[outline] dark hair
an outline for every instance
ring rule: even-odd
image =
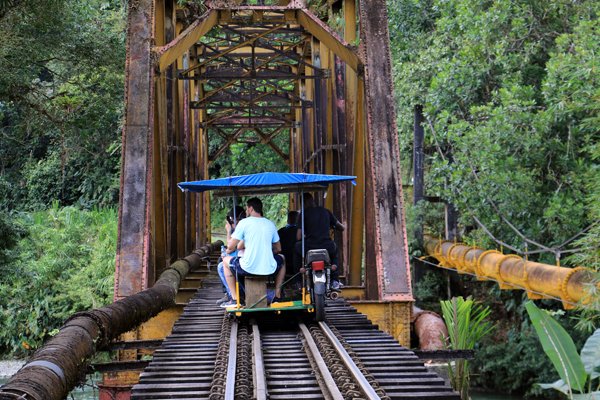
[[[263,214],[263,205],[261,200],[255,197],[248,199],[246,203],[246,204],[254,209],[254,211],[258,213],[262,216]]]
[[[296,224],[297,222],[297,218],[299,213],[296,211],[289,211],[287,217],[287,223],[290,224]]]
[[[233,216],[235,211],[235,220],[239,222],[240,220],[245,218],[246,216],[245,210],[240,206],[235,206],[237,207],[233,208],[227,213],[226,218],[230,225],[234,224],[234,220]]]
[[[311,207],[315,204],[313,196],[310,193],[306,192],[303,194],[304,206],[305,207]]]

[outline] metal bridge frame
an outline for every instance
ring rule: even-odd
[[[126,104],[123,137],[119,231],[115,278],[115,301],[152,286],[156,276],[173,261],[210,241],[210,206],[207,194],[185,194],[177,191],[176,182],[209,178],[207,166],[231,144],[242,140],[267,144],[288,163],[290,171],[352,174],[357,176],[358,186],[330,190],[324,204],[348,224],[348,229],[337,239],[349,286],[345,296],[355,295],[357,308],[405,344],[409,344],[410,305],[412,297],[400,169],[400,159],[393,98],[386,0],[345,0],[329,1],[330,6],[342,10],[345,22],[343,39],[309,11],[302,0],[284,0],[273,6],[244,6],[241,1],[207,2],[207,12],[193,19],[172,0],[138,0],[129,4],[127,32],[126,83]],[[125,337],[131,339],[164,338],[178,313],[171,312],[158,317],[161,322],[151,322]],[[271,32],[285,30],[302,31],[303,41],[271,46],[264,40]],[[215,26],[228,27],[230,43],[226,48],[214,37],[204,45],[202,40]],[[264,93],[255,88],[245,92],[229,90],[235,85],[247,87],[253,79],[260,80]],[[292,89],[268,84],[269,79],[289,79],[297,83]],[[244,53],[252,52],[253,68],[235,67]],[[220,137],[223,144],[209,153],[209,131]],[[278,147],[275,138],[289,134],[289,149]],[[243,18],[251,23],[264,24],[261,29],[244,31]],[[284,101],[284,111],[258,101]],[[127,378],[117,375],[114,384],[126,384]],[[135,352],[121,354],[122,359],[137,357]],[[296,199],[292,195],[289,206],[297,206]],[[347,44],[357,42],[357,30],[360,43],[358,47]],[[239,114],[250,107],[252,114]],[[284,56],[294,62],[281,61]]]

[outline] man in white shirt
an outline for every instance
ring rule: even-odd
[[[275,274],[275,297],[272,302],[278,301],[281,296],[281,288],[285,275],[284,259],[279,254],[281,250],[280,240],[275,224],[263,216],[263,205],[259,198],[250,198],[246,204],[246,218],[240,221],[228,242],[227,253],[244,249],[244,257],[234,257],[228,256],[224,257],[225,278],[233,298],[231,302],[223,303],[223,307],[236,305],[235,276],[260,275],[270,275]]]

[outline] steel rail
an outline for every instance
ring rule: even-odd
[[[252,322],[253,346],[253,372],[254,388],[255,400],[267,400],[267,387],[262,347],[260,335],[260,331],[256,322]]]
[[[225,400],[235,400],[236,365],[237,367],[237,342],[238,324],[237,320],[232,322],[231,330],[229,346],[229,352],[227,372],[227,376],[225,392]]]
[[[365,394],[368,400],[381,400],[380,396],[375,391],[361,372],[335,335],[327,325],[327,324],[321,321],[322,322],[318,322],[320,328],[325,334],[347,368],[360,387],[362,392]]]
[[[326,387],[332,400],[343,400],[344,398],[336,384],[334,379],[329,370],[310,332],[304,323],[299,322],[299,326],[302,332],[308,346],[307,350],[314,360],[317,365],[319,372],[323,378]]]

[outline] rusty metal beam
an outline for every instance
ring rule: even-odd
[[[378,299],[383,300],[412,300],[411,282],[402,191],[398,137],[394,111],[395,106],[393,96],[387,14],[385,0],[360,0],[360,12],[361,40],[366,59],[370,60],[365,69],[365,87],[367,110],[367,136],[369,144],[369,168],[367,175],[371,185],[367,201],[373,209],[373,220],[367,220],[367,224],[374,230],[373,247],[367,247],[367,252],[372,252],[374,265],[367,264],[367,268],[377,269],[378,287]]]
[[[348,284],[352,286],[358,286],[362,284],[362,266],[364,219],[364,197],[365,193],[364,172],[364,143],[363,108],[357,113],[357,104],[363,105],[363,88],[358,89],[358,78],[356,72],[346,65],[345,82],[345,90],[346,140],[347,151],[350,156],[346,159],[348,173],[357,176],[357,185],[347,197],[347,206],[349,210],[348,229],[349,240],[348,259]],[[347,43],[354,43],[356,39],[357,24],[356,9],[356,0],[344,0],[343,8],[344,12],[344,38]]]
[[[242,128],[238,128],[235,133],[226,137],[226,142],[218,148],[216,152],[208,157],[208,161],[211,162],[215,161],[231,144],[235,143],[237,139],[245,130]],[[220,129],[216,129],[219,130],[220,132]]]
[[[339,146],[341,151],[331,151],[332,169],[332,173],[344,175],[348,175],[347,162],[348,155],[344,153],[347,141],[345,101],[345,75],[346,65],[339,57],[330,52],[333,74],[334,79],[331,80],[332,90],[331,103],[332,121],[331,128],[332,126],[331,146]],[[350,185],[344,184],[342,185],[336,185],[332,190],[332,210],[347,227],[343,232],[335,231],[335,239],[339,249],[339,254],[340,266],[342,266],[341,276],[348,278],[349,274],[349,245],[346,245],[350,242],[349,229],[349,203],[346,199],[351,195]]]
[[[153,50],[159,58],[158,65],[160,72],[165,71],[167,67],[177,60],[183,53],[188,51],[194,44],[217,24],[218,11],[213,10],[209,10],[199,18],[191,25],[171,42],[164,46],[158,47]]]
[[[333,174],[333,148],[331,147],[333,143],[333,129],[336,124],[334,120],[334,110],[333,110],[335,98],[334,79],[329,79],[323,82],[324,108],[324,113],[326,122],[322,142],[322,146],[325,150],[324,156],[323,167],[326,174]],[[330,72],[334,68],[333,53],[321,41],[322,67]],[[333,186],[339,185],[329,185],[327,192],[327,196],[325,200],[325,207],[334,211],[334,205]],[[335,215],[340,216],[339,210],[335,210]],[[338,230],[335,234],[338,240],[339,238]]]
[[[283,128],[281,126],[276,129],[275,133],[269,134],[264,133],[261,129],[257,127],[253,128],[253,129],[259,136],[262,140],[261,142],[269,145],[283,160],[287,162],[290,156],[286,154],[274,143],[273,144],[272,138],[278,134]]]
[[[297,18],[299,23],[310,33],[316,38],[321,41],[345,62],[349,66],[355,71],[360,71],[363,67],[363,63],[354,50],[341,38],[325,24],[316,17],[313,13],[305,9],[297,11]],[[381,14],[381,9],[376,12]],[[382,22],[387,24],[387,20]]]
[[[166,98],[164,95],[166,83],[166,78],[164,75],[158,77],[155,81],[155,92],[158,94],[155,99],[155,111],[157,116],[154,120],[153,161],[153,173],[152,178],[153,186],[152,205],[151,203],[153,217],[152,221],[153,235],[153,249],[155,262],[155,266],[161,269],[167,265],[166,257],[167,253],[167,212],[168,196],[167,151],[166,106]]]
[[[201,68],[205,66],[209,63],[237,49],[245,46],[271,33],[275,32],[283,26],[278,25],[262,33],[255,36],[250,37],[236,45],[223,50],[218,54],[211,56],[199,63],[195,67],[184,70],[181,73],[182,76],[190,72],[194,69]]]
[[[262,101],[272,103],[279,103],[288,104],[293,101],[301,101],[301,99],[296,99],[292,97],[290,93],[266,92],[259,96],[255,97],[249,93],[231,93],[226,91],[217,96],[213,96],[210,100],[206,99],[202,99],[198,101],[191,101],[191,108],[205,108],[210,107],[206,104],[215,103],[243,103],[247,105],[253,102]],[[252,93],[258,93],[257,91]],[[306,104],[310,106],[310,103]]]
[[[141,0],[136,3],[136,7],[129,6],[127,25],[126,88],[125,121],[124,125],[122,150],[121,190],[119,213],[118,234],[115,279],[115,295],[117,299],[137,293],[147,287],[147,275],[151,266],[150,211],[152,160],[152,155],[149,150],[153,141],[154,117],[153,103],[154,99],[154,74],[150,45],[153,35],[154,17],[152,0]]]
[[[260,126],[267,127],[278,127],[282,126],[291,127],[295,124],[293,121],[280,118],[264,116],[252,116],[248,117],[242,116],[232,116],[228,117],[223,117],[215,120],[209,123],[203,123],[202,126],[209,127],[241,127],[239,126],[252,127]]]
[[[244,68],[220,68],[217,70],[198,73],[192,76],[184,76],[179,79],[200,81],[213,80],[277,80],[314,79],[322,77],[322,75],[318,73],[313,75],[300,74],[296,74],[284,71],[283,69],[259,69],[249,72]]]
[[[197,120],[193,128],[198,137],[198,165],[199,173],[196,179],[208,179],[209,175],[208,170],[210,162],[208,153],[209,149],[209,141],[206,129],[201,128],[201,123],[206,120],[206,110],[193,110],[197,116]],[[211,240],[210,205],[210,198],[207,192],[196,195],[196,200],[197,214],[199,218],[199,227],[196,235],[196,239],[197,246],[201,243]],[[202,85],[197,85],[194,101],[203,97],[204,90]]]
[[[314,80],[313,86],[314,92],[314,103],[313,124],[314,128],[313,132],[314,136],[312,138],[313,142],[311,147],[314,153],[319,148],[325,144],[323,141],[327,125],[326,102],[326,88],[322,79]],[[322,69],[323,58],[321,54],[321,45],[317,38],[313,37],[311,43],[311,48],[312,62],[315,68]],[[313,159],[313,168],[316,173],[325,173],[323,166],[323,161],[324,157],[323,152],[316,152],[317,156]],[[304,163],[310,163],[309,158]]]

